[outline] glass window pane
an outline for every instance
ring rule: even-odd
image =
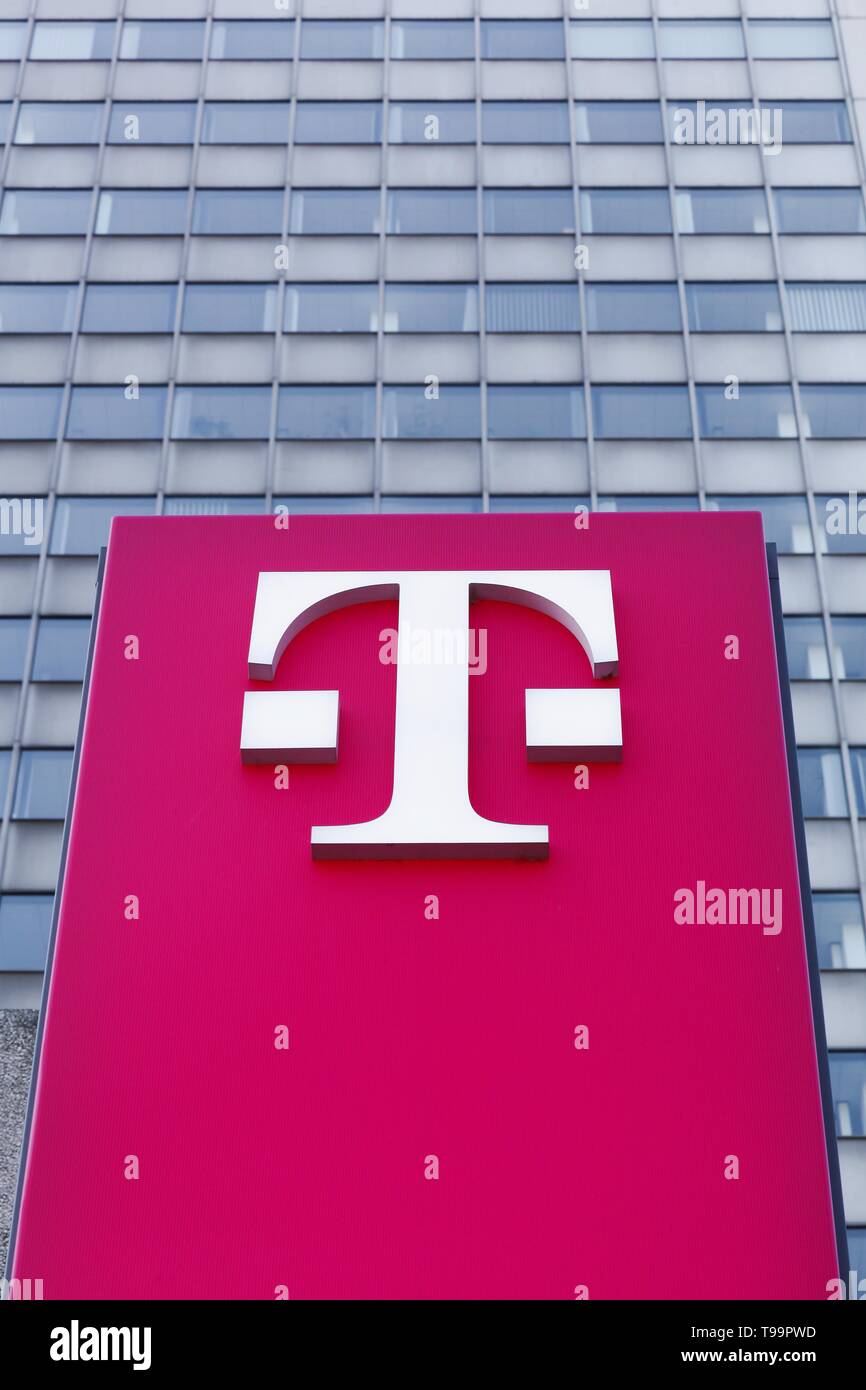
[[[56,503],[49,551],[50,555],[96,555],[101,547],[107,544],[111,522],[114,516],[151,516],[155,510],[155,498],[151,497],[68,497],[58,498]]]
[[[100,194],[95,227],[95,235],[127,235],[134,236],[183,234],[186,224],[187,192],[181,189],[161,190],[123,190],[105,190]]]
[[[284,506],[288,508],[289,514],[313,515],[318,514],[369,514],[373,512],[373,499],[368,496],[335,496],[317,497],[306,496],[274,498],[274,507]]]
[[[0,681],[20,681],[23,677],[30,625],[30,619],[23,618],[0,618]],[[4,787],[0,792],[0,804],[2,804]]]
[[[15,138],[15,144],[82,145],[99,143],[104,103],[69,102],[49,103],[25,103],[20,106]]]
[[[582,386],[545,385],[541,386],[488,386],[488,434],[491,439],[520,439],[524,438],[581,439],[586,437],[584,395]]]
[[[138,387],[138,399],[128,399],[123,385],[107,387],[76,386],[72,391],[66,437],[70,439],[162,439],[166,396],[166,387],[148,386]]]
[[[16,819],[61,819],[65,816],[69,789],[73,754],[71,750],[40,750],[23,750],[20,759],[12,815]]]
[[[775,282],[745,282],[741,283],[689,283],[685,285],[690,329],[695,333],[710,332],[782,332],[781,304]]]
[[[378,323],[378,286],[374,284],[309,284],[286,285],[284,331],[295,332],[327,333],[331,332],[360,333],[376,332]]]
[[[277,437],[287,439],[369,439],[375,436],[375,388],[363,386],[321,386],[317,387],[282,387],[280,391],[277,428]]]
[[[745,46],[742,26],[738,20],[690,20],[662,20],[659,25],[661,56],[668,59],[733,59],[745,57]]]
[[[378,189],[293,189],[291,197],[291,213],[290,230],[292,234],[327,234],[334,235],[353,234],[358,235],[379,233],[380,194]]]
[[[29,439],[42,440],[56,438],[62,395],[62,387],[15,386],[11,387],[0,387],[0,439]]]
[[[380,143],[382,136],[382,104],[378,102],[344,101],[336,102],[314,102],[306,101],[297,103],[295,131],[295,142],[301,144],[353,144]]]
[[[475,189],[392,189],[388,191],[387,214],[387,232],[394,234],[441,234],[446,235],[475,234],[477,229],[477,206]]]
[[[599,496],[597,510],[601,512],[610,512],[622,514],[650,513],[691,512],[699,510],[698,498],[692,495],[686,496],[656,496],[640,495],[638,496]]]
[[[573,234],[575,230],[575,215],[573,194],[570,188],[526,189],[484,189],[484,231],[491,234]]]
[[[449,496],[435,495],[426,497],[420,496],[387,496],[381,498],[381,513],[386,514],[450,514],[461,513],[480,514],[483,510],[483,502],[479,496]]]
[[[820,969],[866,969],[866,942],[862,909],[858,895],[854,893],[814,893],[812,899]]]
[[[193,214],[192,231],[196,234],[279,234],[282,228],[283,194],[280,189],[251,190],[247,189],[210,189],[196,191]]]
[[[108,137],[108,144],[167,144],[188,145],[194,141],[196,107],[194,102],[167,102],[115,102],[112,107]]]
[[[476,111],[474,102],[400,102],[390,101],[388,116],[389,144],[424,144],[433,143],[448,144],[453,143],[474,144],[476,139]]]
[[[682,332],[682,321],[677,285],[672,283],[616,283],[607,284],[586,284],[587,329],[591,332]]]
[[[781,554],[813,554],[813,540],[806,499],[801,496],[761,496],[743,495],[707,498],[707,509],[724,512],[738,512],[761,511],[763,519],[764,534],[767,541],[775,543]]]
[[[7,21],[0,23],[0,61],[14,61],[23,56],[26,37],[26,21]]]
[[[798,20],[794,19],[781,21],[751,19],[749,25],[749,38],[752,56],[761,59],[825,59],[837,57],[832,25],[829,20]]]
[[[477,439],[480,435],[480,399],[478,386],[441,386],[438,399],[427,399],[423,386],[386,386],[383,390],[383,437],[387,439]]]
[[[850,143],[852,138],[845,103],[841,101],[775,101],[765,98],[761,105],[782,111],[782,138],[787,144],[806,143]]]
[[[381,21],[341,19],[337,20],[319,20],[305,19],[302,27],[300,55],[303,60],[341,60],[382,58],[384,51],[384,27]]]
[[[54,900],[51,894],[4,894],[0,900],[0,971],[38,973],[45,969],[50,935]]]
[[[486,329],[490,333],[509,332],[580,332],[579,290],[576,284],[536,283],[488,283],[486,287]]]
[[[592,388],[593,411],[596,437],[612,439],[651,438],[692,438],[692,430],[687,386],[597,386]]]
[[[35,681],[59,681],[78,682],[84,679],[90,630],[90,619],[42,618],[39,622],[32,675]]]
[[[212,29],[210,56],[211,60],[272,60],[291,59],[293,55],[293,20],[287,17],[273,20],[233,21],[215,20]],[[310,25],[308,20],[305,29]]]
[[[850,234],[866,232],[866,210],[861,192],[858,188],[778,188],[774,190],[775,209],[780,233],[793,234]]]
[[[862,499],[855,492],[836,495],[819,495],[815,498],[818,526],[819,543],[822,553],[837,554],[866,554],[866,499]]]
[[[854,784],[856,809],[858,817],[866,817],[866,748],[855,748],[850,749],[853,780]]]
[[[28,190],[9,190],[4,194],[0,216],[0,235],[86,235],[90,216],[91,194],[86,190]]]
[[[655,50],[652,23],[646,20],[623,20],[601,21],[578,19],[570,24],[571,48],[571,57],[585,59],[650,59],[655,57]]]
[[[182,386],[175,390],[171,437],[175,439],[224,439],[251,440],[268,438],[272,395],[270,386]]]
[[[491,513],[575,513],[578,507],[589,510],[589,498],[576,496],[490,496],[489,509]]]
[[[113,21],[95,22],[59,22],[37,21],[34,26],[30,52],[30,60],[71,60],[76,61],[99,60],[111,60],[116,25]]]
[[[87,287],[82,318],[81,331],[85,333],[172,333],[174,327],[177,286],[173,284],[147,284],[126,285],[118,284],[92,284]]]
[[[663,143],[663,130],[659,103],[651,101],[619,101],[613,102],[587,101],[575,103],[576,137],[578,143]]]
[[[829,1051],[830,1075],[836,1121],[836,1132],[839,1137],[866,1136],[866,1052],[839,1052]]]
[[[791,388],[786,385],[739,385],[739,399],[727,399],[724,385],[700,385],[696,388],[701,434],[701,438],[796,438],[797,430]]]
[[[195,496],[191,497],[165,497],[164,509],[165,515],[178,516],[218,516],[259,515],[264,513],[265,501],[264,497],[210,497]]]
[[[667,188],[647,188],[643,189],[582,189],[580,195],[581,229],[584,234],[662,234],[671,232],[672,226],[669,194]]]
[[[45,285],[28,284],[24,285],[0,285],[0,333],[69,333],[73,329],[78,289],[77,285]]]
[[[513,144],[570,143],[570,132],[567,103],[555,101],[484,101],[482,105],[482,137],[484,142],[492,144],[500,143]]]
[[[848,813],[841,757],[839,749],[798,748],[797,753],[800,785],[804,816],[816,818],[845,817]]]
[[[121,38],[120,57],[124,59],[155,60],[196,60],[203,56],[205,25],[199,20],[137,21],[126,19]]]
[[[558,20],[530,20],[484,19],[481,23],[481,57],[487,59],[507,60],[560,59],[565,58],[565,49],[562,23]]]
[[[823,623],[820,618],[800,617],[785,617],[784,622],[785,642],[790,680],[827,680],[831,677]]]
[[[216,102],[210,101],[205,103],[202,131],[202,144],[285,144],[288,138],[290,106],[289,102]]]
[[[385,317],[384,328],[386,332],[425,333],[445,333],[478,332],[479,328],[477,286],[473,284],[437,284],[387,284],[385,290]]]
[[[832,616],[832,627],[837,675],[841,679],[853,679],[866,680],[866,617],[846,617]]]
[[[44,532],[45,498],[31,497],[0,498],[0,555],[35,555],[41,546]],[[19,421],[17,428],[22,428]]]
[[[866,392],[861,385],[801,385],[801,400],[805,418],[804,429],[807,438],[866,438]]]
[[[769,233],[769,222],[765,194],[762,188],[730,188],[708,189],[678,189],[675,194],[678,231],[683,234],[709,234],[744,235]]]
[[[8,139],[12,106],[11,102],[0,102],[0,145],[4,145]]]
[[[473,59],[475,54],[474,27],[472,20],[431,19],[417,20],[401,20],[393,19],[391,24],[390,37],[390,58],[395,59]]]
[[[787,287],[792,329],[796,332],[866,332],[866,282],[800,283],[788,282]]]
[[[254,333],[275,331],[277,315],[277,286],[268,284],[188,284],[185,291],[183,321],[183,331],[189,333]]]

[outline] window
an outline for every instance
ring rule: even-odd
[[[866,232],[866,211],[861,191],[857,188],[778,188],[774,190],[775,209],[780,233],[791,234],[849,234]]]
[[[197,60],[203,57],[205,24],[201,21],[162,21],[133,21],[128,19],[124,22],[119,55],[123,59],[154,60]]]
[[[291,210],[290,231],[294,234],[378,234],[379,228],[380,194],[378,189],[354,189],[315,189],[311,190],[293,189],[291,197]]]
[[[423,333],[448,333],[479,332],[478,302],[478,287],[474,284],[408,284],[392,283],[385,286],[385,312],[384,327],[386,332]]]
[[[59,22],[37,21],[34,26],[29,56],[31,60],[71,61],[111,60],[116,26],[113,21],[95,22]]]
[[[670,200],[667,188],[617,189],[590,189],[580,191],[581,229],[584,234],[663,234],[672,232]]]
[[[20,681],[23,677],[30,626],[30,618],[0,618],[0,681]],[[0,805],[2,805],[2,791],[0,791]]]
[[[0,285],[0,333],[70,333],[73,327],[78,289],[76,285],[27,284],[23,285]]]
[[[562,332],[580,332],[579,290],[577,284],[535,283],[488,283],[486,287],[486,328],[489,333]]]
[[[107,543],[111,521],[116,516],[151,516],[155,509],[155,499],[151,497],[112,497],[91,496],[57,498],[49,552],[52,555],[94,555]]]
[[[61,820],[65,816],[69,790],[73,754],[71,750],[40,750],[23,750],[20,759],[12,815],[14,819]]]
[[[489,502],[490,513],[575,513],[578,507],[589,509],[589,498],[577,496],[491,496]]]
[[[779,21],[752,19],[749,24],[749,39],[752,56],[759,59],[831,59],[836,57],[836,48],[831,21],[825,20],[789,20]]]
[[[807,438],[866,438],[866,392],[861,385],[801,385],[800,395],[805,418],[804,429]]]
[[[689,283],[685,286],[690,330],[696,333],[710,332],[715,333],[782,332],[782,316],[778,290],[775,282],[749,282],[745,283]]]
[[[285,144],[288,138],[290,104],[286,102],[218,102],[210,101],[205,103],[201,140],[203,144]]]
[[[26,37],[26,22],[22,21],[0,22],[0,61],[15,61],[23,56]]]
[[[858,1227],[848,1226],[847,1231],[847,1239],[849,1254],[850,1268],[857,1271],[861,1280],[863,1277],[863,1272],[866,1268],[866,1226]]]
[[[84,680],[91,623],[89,619],[43,618],[39,621],[32,676],[34,681],[47,681],[79,682]]]
[[[475,496],[450,496],[435,495],[431,496],[386,496],[381,498],[381,513],[386,514],[442,514],[465,513],[480,514],[483,510],[482,498]]]
[[[265,501],[264,497],[195,497],[166,497],[164,510],[166,515],[175,516],[220,516],[259,515],[264,513]]]
[[[301,32],[300,57],[307,60],[341,60],[382,58],[384,53],[384,27],[381,21],[359,20],[317,20],[305,19]]]
[[[70,439],[105,440],[162,439],[166,388],[159,386],[140,386],[138,399],[127,399],[125,388],[121,385],[109,386],[79,386],[72,389],[66,437]]]
[[[852,138],[844,101],[776,101],[765,98],[762,102],[763,108],[779,109],[782,113],[781,137],[788,144],[835,143],[851,143]]]
[[[186,225],[187,191],[182,189],[160,190],[124,190],[104,190],[100,195],[95,226],[95,235],[182,235]]]
[[[484,189],[484,231],[490,234],[573,234],[575,230],[575,216],[573,194],[571,188],[523,189]]]
[[[98,144],[100,139],[100,129],[104,107],[102,103],[70,102],[55,103],[24,103],[20,106],[15,138],[15,144],[77,145]]]
[[[792,392],[788,385],[739,385],[739,399],[728,399],[723,384],[701,385],[696,388],[701,438],[796,438],[797,434]]]
[[[255,333],[275,331],[277,324],[277,286],[272,284],[187,284],[184,300],[183,331],[187,333]]]
[[[16,440],[49,440],[56,437],[62,397],[62,388],[50,386],[0,386],[0,439]]]
[[[89,284],[86,290],[81,328],[82,333],[172,333],[174,328],[177,288],[176,284]]]
[[[570,24],[571,56],[580,59],[651,59],[655,57],[652,22],[644,20],[625,20],[599,21],[580,19]]]
[[[644,496],[599,497],[597,511],[602,512],[610,512],[622,514],[650,513],[690,512],[699,510],[697,496]]]
[[[281,505],[288,507],[290,514],[369,514],[373,512],[373,499],[368,496],[342,496],[333,495],[324,497],[303,496],[274,498],[274,508]]]
[[[582,439],[586,437],[586,428],[583,387],[578,385],[509,386],[488,386],[488,434],[491,439]]]
[[[745,46],[742,26],[738,20],[662,20],[659,25],[661,57],[668,59],[736,59],[745,57]]]
[[[586,284],[587,331],[612,333],[633,332],[682,332],[682,322],[677,284],[660,282],[638,284],[634,283]]]
[[[588,101],[575,103],[576,137],[578,143],[663,143],[663,130],[659,103],[652,101],[620,101],[614,102]]]
[[[270,386],[181,386],[175,390],[171,437],[178,440],[191,439],[254,440],[268,438],[272,395]]]
[[[866,617],[839,617],[833,616],[832,623],[837,675],[841,679],[855,679],[866,680]]]
[[[215,20],[212,29],[210,52],[210,60],[251,60],[266,59],[270,60],[291,59],[293,54],[293,22],[289,17],[273,20],[235,21]],[[305,30],[311,25],[308,20]]]
[[[388,136],[390,144],[474,144],[476,139],[476,111],[474,102],[400,102],[390,101],[388,115]]]
[[[696,189],[677,189],[675,195],[675,201],[678,230],[681,234],[728,235],[768,234],[770,229],[765,195],[762,188],[744,188]]]
[[[595,434],[598,439],[691,439],[692,435],[688,390],[686,386],[593,386],[592,398]]]
[[[45,969],[50,935],[54,900],[51,894],[4,894],[0,900],[0,971],[38,973]]]
[[[831,677],[823,623],[820,618],[806,617],[785,617],[784,622],[785,642],[790,679],[827,680]]]
[[[382,104],[378,102],[344,101],[336,102],[308,102],[298,102],[295,129],[295,142],[301,144],[353,144],[380,143],[382,136]]]
[[[812,899],[820,969],[866,969],[866,940],[864,936],[863,913],[858,895],[854,893],[815,893]]]
[[[707,498],[707,509],[723,512],[762,512],[764,532],[767,541],[775,543],[781,554],[812,554],[814,549],[806,498],[799,496],[760,496],[744,495]]]
[[[0,235],[86,235],[90,215],[91,193],[84,190],[28,190],[9,190],[4,194],[0,216]]]
[[[830,818],[847,817],[848,811],[841,757],[839,749],[798,748],[797,753],[800,785],[804,817]]]
[[[564,59],[565,49],[562,23],[557,20],[530,20],[486,19],[481,22],[481,57],[485,59],[509,60]]]
[[[0,555],[37,555],[42,544],[45,500],[40,497],[5,498],[0,503]],[[15,427],[24,427],[18,420]],[[28,388],[13,388],[17,391]]]
[[[850,749],[852,771],[855,794],[856,811],[859,817],[866,817],[866,747],[855,748]]]
[[[374,284],[327,284],[306,283],[285,286],[285,303],[284,331],[291,333],[368,333],[377,331],[378,319],[378,286]]]
[[[371,386],[339,386],[287,387],[280,388],[277,428],[277,437],[284,439],[372,439],[375,432],[375,388]]]
[[[11,102],[0,102],[0,145],[5,145],[9,134],[12,106]]]
[[[473,59],[475,54],[474,27],[472,20],[429,19],[425,20],[401,20],[393,19],[391,24],[390,39],[390,58],[395,59]]]
[[[283,214],[283,194],[281,189],[252,190],[251,189],[199,189],[195,195],[192,230],[196,234],[279,234],[282,228]]]
[[[477,227],[476,193],[474,189],[392,189],[387,192],[387,232],[394,234],[475,234]]]
[[[482,137],[484,142],[491,144],[517,144],[570,143],[568,108],[566,102],[550,101],[485,101],[482,106]]]
[[[830,1051],[829,1056],[830,1074],[836,1120],[836,1132],[839,1137],[866,1136],[866,1052],[844,1052]]]
[[[792,329],[796,332],[866,332],[866,282],[834,282],[829,283],[788,283],[787,290]]]
[[[427,399],[422,386],[386,386],[383,390],[383,437],[387,439],[477,439],[480,435],[480,396],[478,386],[442,385],[438,399]]]
[[[115,102],[112,107],[108,136],[108,144],[164,144],[189,145],[194,141],[196,108],[195,102],[147,102],[121,103]]]

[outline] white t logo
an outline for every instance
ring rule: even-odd
[[[464,643],[451,664],[420,664],[398,658],[393,791],[389,808],[375,820],[351,825],[312,827],[312,853],[315,858],[507,857],[544,859],[548,852],[548,828],[492,822],[475,813],[468,794],[468,643]],[[383,599],[399,599],[399,629],[406,623],[412,632],[467,631],[472,599],[497,599],[539,610],[558,620],[578,639],[590,660],[595,678],[616,674],[618,663],[611,581],[609,571],[472,571],[450,571],[261,573],[259,578],[249,655],[250,678],[272,680],[281,655],[296,634],[320,616],[349,605]],[[243,762],[330,762],[337,757],[338,692],[246,692],[240,748]],[[526,691],[526,735],[529,760],[620,760],[622,745],[619,692],[615,689],[535,690]]]

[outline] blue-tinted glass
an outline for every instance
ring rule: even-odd
[[[20,106],[15,138],[15,144],[82,145],[99,144],[103,107],[103,103],[67,102],[53,103],[24,103]]]
[[[551,438],[560,439],[581,439],[586,437],[586,430],[583,388],[579,386],[544,385],[540,386],[488,386],[488,434],[491,439]]]
[[[578,508],[589,509],[589,498],[576,496],[490,496],[489,509],[491,513],[575,513]]]
[[[280,389],[277,429],[277,437],[288,439],[369,439],[375,436],[375,389],[371,386],[338,386],[286,387]]]
[[[829,1051],[829,1064],[836,1122],[836,1132],[838,1136],[866,1136],[866,1052],[841,1052]]]
[[[668,112],[670,139],[676,145],[705,145],[711,147],[722,145],[765,145],[781,149],[783,140],[781,119],[774,109],[765,103],[763,109],[750,102],[725,99],[699,103],[688,99],[669,103]]]
[[[41,497],[0,498],[0,554],[36,555],[42,543],[44,531],[45,499]]]
[[[172,333],[174,326],[177,286],[173,284],[148,284],[92,284],[87,287],[83,312],[81,330],[86,333]]]
[[[619,514],[691,512],[700,510],[697,496],[658,496],[638,495],[636,496],[599,496],[597,510],[601,512],[610,512]]]
[[[293,22],[291,18],[286,17],[272,20],[216,20],[213,24],[209,57],[213,60],[271,60],[290,59],[293,54]],[[305,30],[310,26],[310,21],[306,21]]]
[[[16,387],[0,387],[0,439],[42,440],[53,439],[57,434],[62,396],[62,387]]]
[[[170,516],[218,516],[259,515],[264,512],[265,502],[264,497],[212,497],[194,496],[192,497],[166,497],[164,505],[164,514]]]
[[[393,189],[388,191],[387,216],[387,231],[396,234],[475,234],[477,227],[476,195],[473,189],[430,189]]]
[[[328,333],[332,332],[361,333],[376,332],[378,322],[378,286],[374,284],[307,284],[286,285],[285,301],[284,332]]]
[[[23,56],[26,36],[26,21],[0,22],[0,61],[16,60]]]
[[[782,111],[782,140],[788,144],[803,143],[850,143],[852,139],[845,101],[779,101],[763,98],[762,107]]]
[[[826,680],[831,676],[823,623],[820,618],[802,617],[789,617],[784,620],[785,643],[788,662],[789,675],[791,679]]]
[[[66,497],[57,499],[51,535],[50,555],[86,555],[97,554],[101,547],[107,544],[111,521],[114,516],[151,516],[154,512],[156,500],[152,497]]]
[[[205,104],[202,132],[202,144],[285,144],[288,138],[290,106],[289,102],[253,102],[249,101],[227,102],[210,101]]]
[[[13,285],[0,285],[0,333],[67,333],[73,330],[77,290],[77,285],[56,285],[17,284]]]
[[[822,385],[801,385],[801,400],[805,418],[805,433],[808,438],[866,438],[866,392],[862,385]]]
[[[682,234],[737,235],[766,234],[770,231],[765,195],[762,188],[736,188],[678,189],[675,194],[678,231]]]
[[[671,232],[672,226],[669,194],[667,188],[637,188],[633,189],[582,189],[580,195],[581,217],[581,229],[584,234],[662,234]]]
[[[861,904],[857,893],[815,893],[812,899],[820,969],[866,969],[866,944]]]
[[[576,135],[578,143],[663,143],[663,130],[659,103],[651,101],[587,101],[575,103]]]
[[[751,19],[749,25],[749,38],[752,57],[760,59],[826,59],[836,57],[836,49],[831,20],[805,20],[787,19],[782,21]]]
[[[812,533],[806,499],[801,496],[763,496],[744,495],[707,498],[708,509],[726,512],[738,512],[761,511],[765,537],[768,542],[774,542],[781,554],[812,554],[814,549]]]
[[[424,388],[416,386],[386,386],[383,391],[383,437],[390,439],[437,439],[459,438],[474,439],[480,436],[480,399],[478,386],[440,386],[438,399],[427,399]]]
[[[84,235],[87,231],[90,216],[91,194],[85,190],[9,190],[4,194],[0,219],[0,235]]]
[[[128,19],[124,22],[119,56],[123,59],[156,60],[195,60],[203,56],[205,26],[203,21],[196,20],[166,21],[133,21]]]
[[[833,637],[836,656],[837,673],[841,679],[853,679],[866,680],[866,617],[840,617],[834,616],[832,620]]]
[[[71,750],[40,750],[24,750],[20,757],[12,814],[15,819],[63,819],[66,812],[73,754]]]
[[[573,234],[575,230],[575,210],[572,190],[567,188],[517,189],[484,189],[484,231],[493,234]]]
[[[661,438],[684,439],[692,437],[688,390],[685,386],[597,386],[592,388],[593,410],[595,433],[598,438],[620,439]]]
[[[787,290],[792,329],[796,332],[866,332],[866,282],[841,282],[829,283],[788,283]]]
[[[52,618],[42,618],[39,623],[33,669],[33,679],[39,681],[82,681],[84,676],[91,623],[88,619]]]
[[[860,1227],[848,1226],[847,1231],[847,1239],[850,1269],[858,1273],[858,1284],[866,1275],[866,1226]]]
[[[0,623],[0,681],[20,681],[23,676],[30,622],[29,618],[1,618]],[[0,804],[2,804],[2,791],[0,791]]]
[[[586,286],[587,327],[590,332],[682,332],[682,321],[677,285],[670,283],[617,283],[606,284],[593,283]]]
[[[866,499],[862,498],[855,492],[833,495],[820,495],[815,497],[821,553],[840,554],[866,554]]]
[[[112,55],[116,25],[113,21],[93,22],[61,22],[37,21],[34,26],[29,56],[31,60],[72,61],[109,60]]]
[[[381,498],[381,513],[386,514],[448,514],[461,513],[480,514],[483,510],[483,502],[479,496],[391,496]]]
[[[294,234],[373,234],[379,231],[380,194],[378,189],[293,189],[291,197],[291,212],[290,231]]]
[[[161,190],[105,190],[100,194],[95,227],[96,235],[114,235],[183,234],[186,223],[187,192],[181,189]]]
[[[171,436],[175,439],[232,439],[245,440],[268,439],[272,389],[268,386],[182,386],[175,391]]]
[[[485,143],[523,144],[570,143],[570,134],[567,103],[554,101],[485,101],[482,106],[482,138]]]
[[[776,188],[773,194],[779,232],[792,234],[850,234],[866,232],[866,210],[860,188]]]
[[[301,144],[378,144],[382,137],[382,102],[345,101],[335,102],[298,102],[295,129],[295,142]]]
[[[411,20],[394,19],[391,24],[390,41],[390,58],[395,59],[473,59],[475,51],[473,22],[469,20],[433,19]]]
[[[866,748],[855,748],[850,749],[853,780],[854,784],[856,809],[859,817],[866,817]]]
[[[457,143],[474,144],[476,139],[476,110],[474,102],[400,102],[390,101],[388,115],[389,144],[442,144]]]
[[[215,189],[197,191],[194,205],[192,229],[195,234],[278,234],[282,227],[283,194],[281,190]]]
[[[782,332],[781,304],[775,282],[744,282],[740,283],[689,283],[685,286],[690,328],[692,332]]]
[[[196,107],[194,102],[127,102],[114,102],[109,123],[108,144],[173,144],[184,145],[191,144],[194,138]]]
[[[788,385],[739,385],[737,398],[728,399],[726,395],[727,388],[722,384],[710,386],[706,385],[696,387],[701,434],[701,438],[795,438],[797,433],[792,392]]]
[[[183,331],[189,333],[247,333],[270,332],[276,330],[277,314],[277,286],[264,284],[188,284],[185,291],[183,321]]]
[[[670,59],[722,59],[741,58],[745,56],[745,45],[742,27],[738,20],[689,20],[661,20],[660,25],[660,48],[662,57]]]
[[[4,145],[8,137],[10,125],[10,118],[13,105],[9,102],[2,102],[0,105],[0,145]]]
[[[0,749],[0,805],[5,806],[5,802],[8,786],[9,776],[11,764],[11,751],[7,749]]]
[[[570,24],[571,56],[582,59],[652,59],[655,55],[652,23],[647,20],[625,20],[599,21],[580,18]]]
[[[166,393],[166,387],[140,386],[137,399],[127,397],[127,388],[121,385],[107,387],[73,387],[65,436],[70,439],[105,440],[112,439],[158,439],[162,438]]]
[[[382,58],[384,51],[384,27],[381,21],[341,19],[337,20],[317,20],[305,19],[301,32],[301,42],[300,55],[302,59],[344,60]]]
[[[0,901],[0,971],[37,973],[45,970],[53,909],[53,896],[49,894],[4,894]]]
[[[274,498],[274,507],[284,507],[288,509],[289,514],[368,514],[373,512],[373,499],[368,496],[332,496],[322,497],[302,496]]]
[[[580,328],[579,290],[577,284],[536,283],[488,283],[486,287],[486,330],[493,333],[522,332],[578,332]]]
[[[847,817],[848,811],[841,757],[839,749],[798,748],[797,752],[800,786],[804,816],[816,818]]]
[[[562,23],[558,20],[530,20],[484,19],[481,24],[481,57],[487,59],[506,60],[561,59],[565,57],[565,48]]]
[[[473,284],[437,284],[387,284],[385,291],[385,332],[438,333],[478,332],[478,287]]]

